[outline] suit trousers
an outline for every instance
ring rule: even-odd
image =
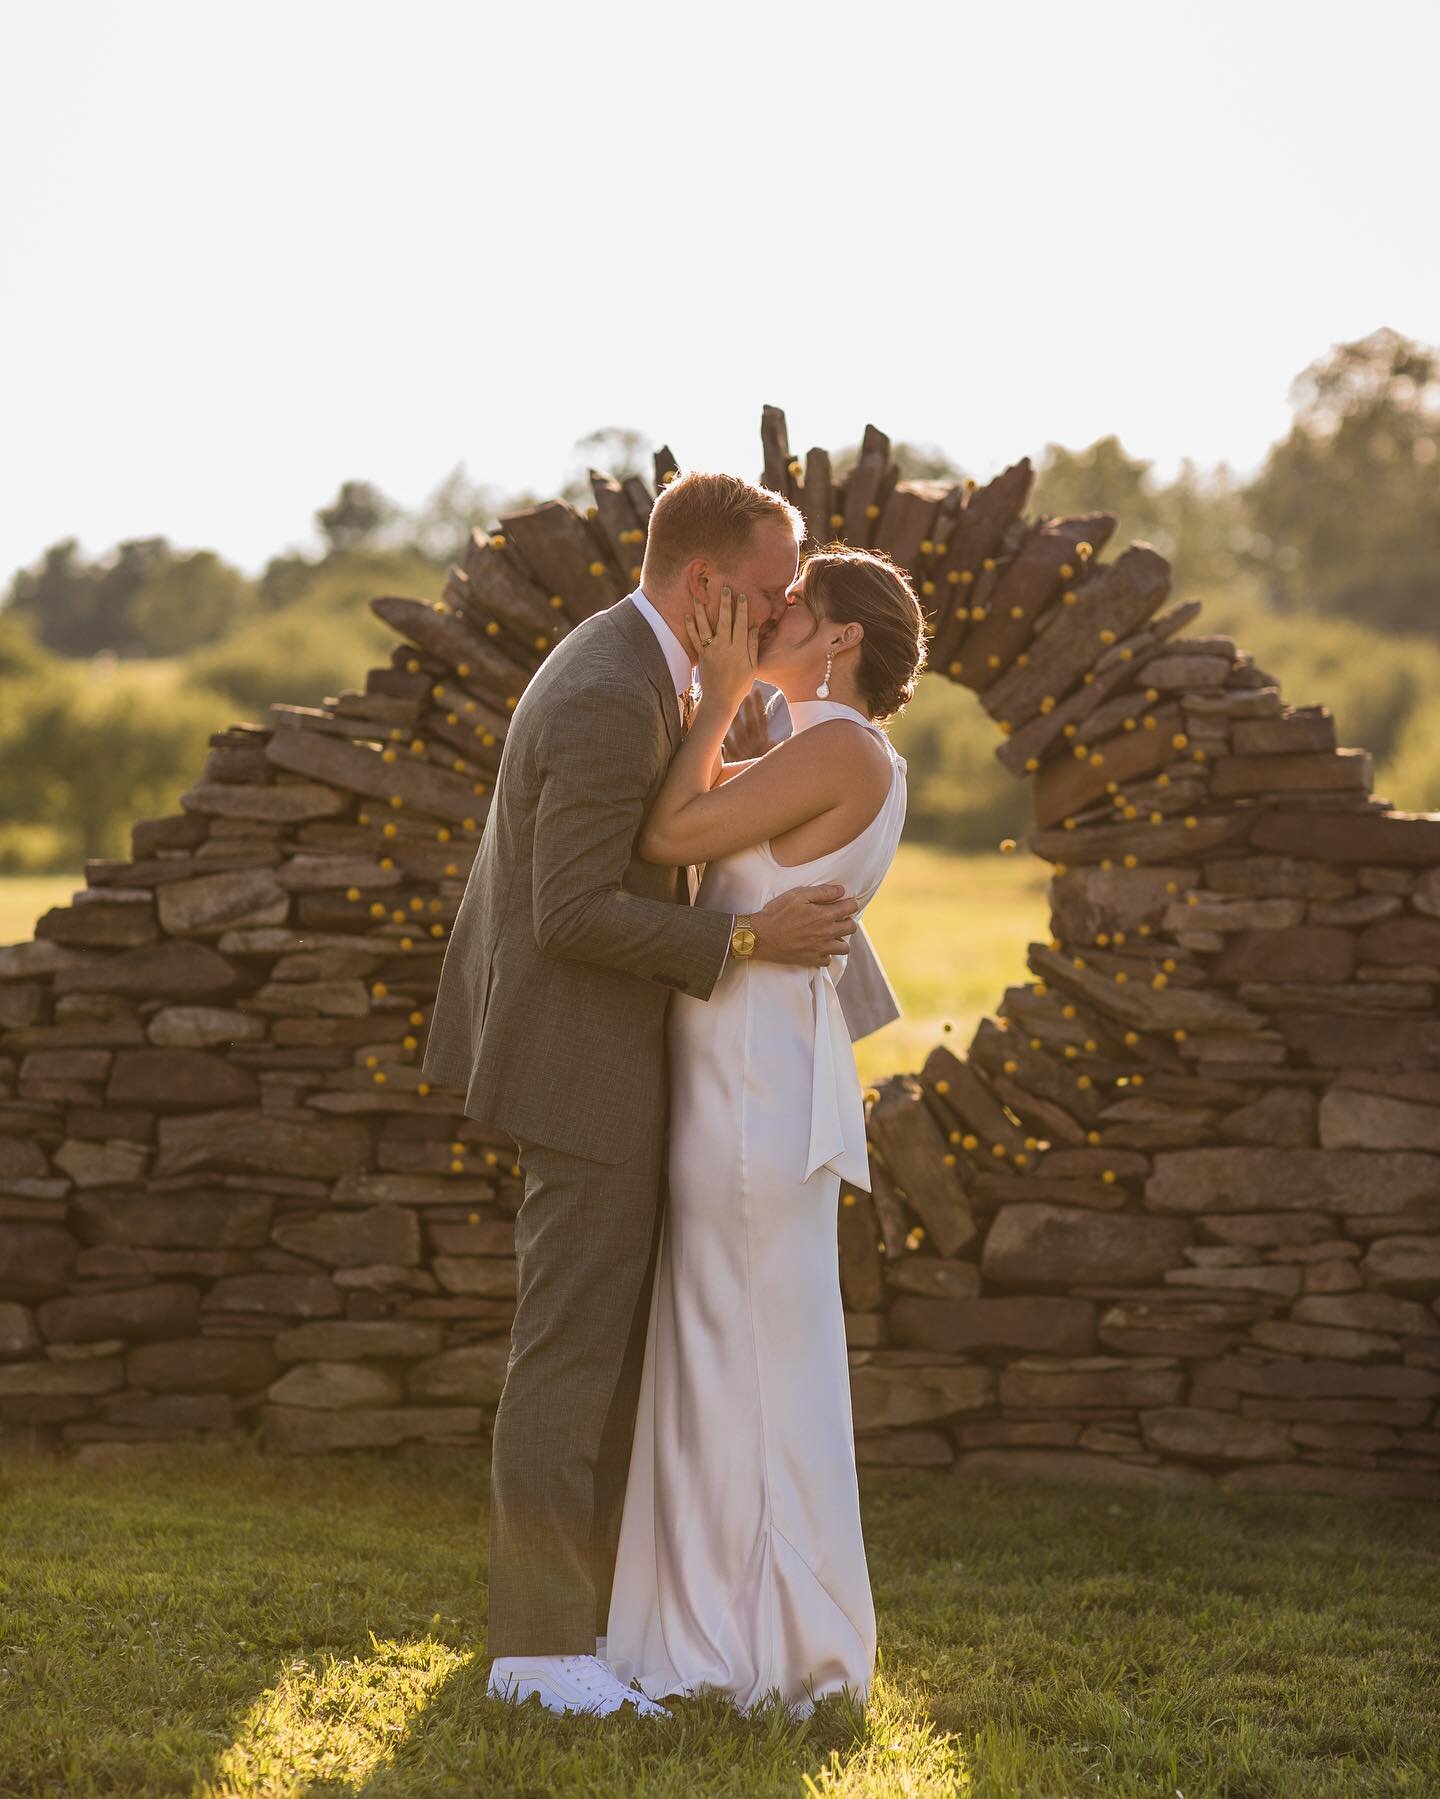
[[[657,1106],[654,1130],[641,1132],[641,1147],[626,1161],[605,1164],[517,1138],[525,1192],[516,1219],[517,1305],[506,1377],[495,1420],[492,1454],[488,1650],[494,1656],[594,1653],[595,1637],[605,1632],[636,1413],[665,1195],[666,1111]]]

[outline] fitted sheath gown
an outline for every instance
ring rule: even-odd
[[[607,1658],[623,1682],[635,1680],[650,1697],[718,1688],[745,1711],[776,1692],[796,1717],[808,1715],[817,1699],[843,1689],[867,1697],[875,1660],[875,1619],[861,1527],[837,1242],[837,1207],[842,1182],[870,1190],[862,1092],[836,985],[845,957],[822,969],[736,959],[730,956],[708,1001],[676,992],[667,1012],[671,1096],[668,1184],[608,1622]],[[906,811],[906,764],[882,729],[847,704],[816,700],[791,705],[795,732],[835,718],[849,720],[880,736],[892,760],[891,790],[861,834],[827,855],[786,867],[761,843],[707,864],[696,904],[752,914],[786,889],[833,880],[866,905],[892,863]]]

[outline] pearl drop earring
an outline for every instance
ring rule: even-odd
[[[822,699],[828,697],[829,691],[829,682],[833,659],[831,652],[827,651],[826,668],[824,678],[816,690],[816,696]]]

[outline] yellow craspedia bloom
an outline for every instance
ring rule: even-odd
[[[1062,594],[1063,603],[1068,606],[1073,605],[1078,601],[1078,594],[1073,590],[1065,590]]]
[[[1056,702],[1054,695],[1048,695],[1043,697],[1040,703],[1040,710],[1042,714],[1047,714],[1054,709]],[[1066,727],[1069,729],[1074,727]]]
[[[431,1092],[430,1084],[424,1081],[417,1083],[416,1091],[418,1095],[425,1096]]]
[[[1168,985],[1168,976],[1158,971],[1152,978],[1151,984],[1154,989],[1162,989]]]
[[[400,939],[400,946],[403,951],[408,951],[413,948],[413,941],[409,936],[405,936]]]
[[[477,822],[475,818],[467,816],[462,822],[463,829],[467,831],[474,831],[477,827]]]
[[[345,896],[351,902],[357,901],[361,896],[360,889],[352,886],[346,889]]]
[[[996,558],[988,556],[983,558],[981,563],[982,569],[988,572],[993,570],[996,566]]]
[[[974,582],[975,576],[973,570],[965,569],[960,572],[960,579],[962,583],[968,585]]]
[[[978,1139],[973,1133],[966,1133],[962,1138],[962,1147],[968,1150],[972,1150],[977,1147]]]
[[[371,916],[376,917],[383,917],[385,910],[383,903],[377,901],[372,903],[369,909]]]
[[[371,1054],[364,1057],[364,1066],[372,1069],[378,1066],[378,1056]]]
[[[1058,574],[1063,579],[1070,579],[1075,572],[1073,566],[1069,562],[1059,565]]]
[[[487,634],[494,637],[499,635],[501,628],[498,621],[492,620],[486,624],[485,629]]]
[[[408,903],[411,911],[420,911],[424,909],[425,902],[423,897],[419,895],[412,895]]]
[[[471,671],[471,665],[467,662],[458,662],[456,672],[462,677],[468,677]]]
[[[404,802],[402,796],[397,794],[389,796],[389,804],[394,809],[402,809]]]
[[[1026,759],[1024,765],[1026,772],[1035,772],[1039,766],[1039,760],[1032,756]]]
[[[383,869],[393,869],[395,865],[394,859],[387,855],[380,857],[378,865]]]
[[[373,1082],[377,1084],[384,1084],[387,1080],[387,1076],[384,1071],[378,1070],[372,1076]]]
[[[1185,1040],[1187,1033],[1183,1028],[1176,1028],[1172,1033],[1172,1037],[1177,1043]]]
[[[842,1204],[846,1207],[854,1207],[857,1202],[856,1194],[848,1190],[842,1194]]]
[[[940,1094],[947,1094],[950,1089],[950,1085],[947,1079],[942,1078],[935,1081],[935,1091]]]
[[[589,572],[593,577],[604,575],[604,562],[597,559],[590,562],[588,566]]]
[[[436,841],[441,842],[450,842],[451,834],[448,827],[440,826],[436,832]]]
[[[1013,1059],[1008,1059],[1003,1062],[1002,1066],[1004,1071],[1009,1074],[1013,1074],[1017,1072],[1018,1068],[1018,1063]]]
[[[842,527],[844,523],[844,517],[842,513],[833,513],[830,517],[829,522],[832,529],[838,529]]]
[[[933,595],[936,591],[936,587],[933,580],[927,579],[921,583],[921,590],[922,594],[928,597]]]
[[[430,935],[436,938],[443,937],[445,926],[441,923],[437,922],[431,924],[429,928]]]
[[[417,659],[411,658],[406,661],[406,672],[413,673],[420,673],[421,665]]]
[[[563,596],[556,594],[551,596],[549,603],[552,609],[558,610],[563,609],[564,603]]]
[[[865,516],[870,520],[878,519],[880,515],[880,509],[878,505],[872,502],[865,508]]]
[[[1019,605],[1013,605],[1010,609],[1010,615],[1013,619],[1018,620],[1023,619],[1025,615],[1023,607]]]
[[[1108,1184],[1113,1184],[1116,1179],[1115,1172],[1111,1169],[1107,1168],[1102,1171],[1101,1177],[1102,1181]]]
[[[946,580],[948,584],[953,585],[959,584],[962,579],[961,571],[952,569],[946,573]]]
[[[947,673],[952,677],[958,677],[963,671],[963,663],[958,660],[953,660],[948,664]]]
[[[455,1159],[450,1162],[450,1172],[457,1174],[464,1172],[464,1164],[462,1160]]]
[[[944,1167],[953,1168],[957,1165],[957,1157],[952,1153],[947,1152],[942,1159]]]
[[[382,761],[388,763],[394,763],[397,759],[397,752],[392,748],[387,748],[382,753]]]
[[[408,1051],[413,1051],[418,1045],[418,1039],[412,1035],[407,1034],[402,1040],[402,1047]]]

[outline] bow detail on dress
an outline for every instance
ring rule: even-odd
[[[813,1041],[810,1130],[804,1178],[808,1180],[822,1165],[830,1168],[842,1178],[869,1192],[870,1180],[863,1102],[852,1045],[831,968],[819,967],[810,970]]]

